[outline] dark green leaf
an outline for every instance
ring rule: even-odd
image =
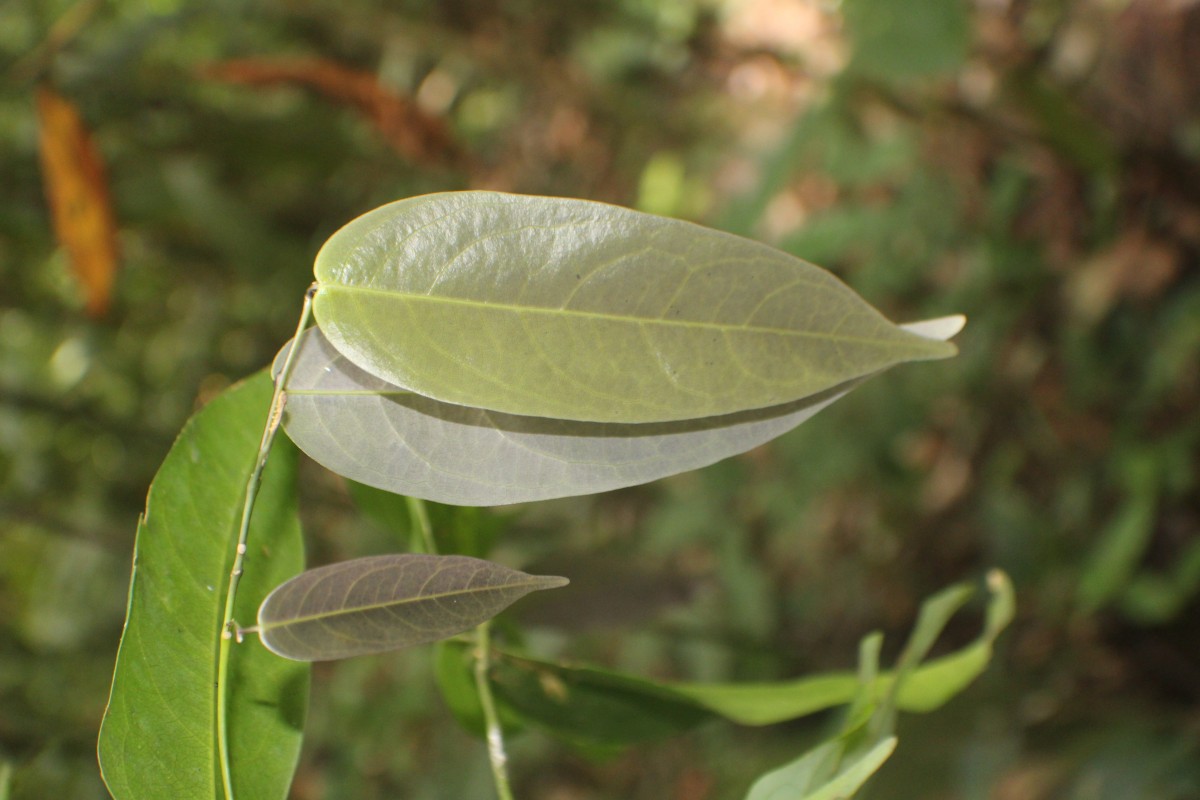
[[[434,645],[434,676],[439,690],[445,703],[455,718],[464,729],[480,738],[486,737],[486,721],[474,672],[477,650],[473,645],[456,640],[442,640]],[[504,732],[517,731],[523,727],[523,720],[502,703],[497,707]]]
[[[849,671],[816,675],[793,681],[765,683],[714,684],[658,682],[598,668],[555,663],[501,652],[497,655],[492,674],[498,697],[520,715],[571,740],[588,740],[608,744],[627,744],[677,733],[706,720],[721,717],[743,725],[763,725],[779,723],[849,703],[861,692],[862,676]],[[990,657],[993,641],[1013,618],[1013,588],[1002,573],[989,575],[990,598],[984,630],[975,642],[960,650],[920,665],[908,673],[895,698],[896,709],[920,712],[931,711],[958,693],[983,671]],[[918,654],[930,634],[937,634],[949,613],[968,597],[968,589],[956,585],[926,602],[911,651]],[[897,677],[895,671],[868,675],[874,699],[887,696]]]
[[[562,665],[505,654],[494,663],[491,675],[497,698],[521,717],[570,742],[600,745],[625,745],[672,736],[714,718],[713,714],[692,700],[652,681],[597,668]]]
[[[493,563],[469,557],[398,554],[362,558],[310,570],[277,587],[263,602],[258,612],[258,632],[263,643],[272,651],[287,658],[307,661],[328,660],[387,651],[443,639],[470,629],[491,618],[529,592],[567,585],[566,578],[531,575]]]
[[[446,705],[463,728],[480,737],[486,735],[486,722],[473,672],[473,660],[470,647],[454,641],[440,641],[435,644],[434,659],[434,675],[439,690]]]
[[[313,308],[320,326],[339,352],[374,376],[436,400],[519,415],[602,422],[638,423],[703,418],[789,403],[902,362],[951,356],[954,346],[914,335],[890,323],[829,272],[759,243],[688,223],[589,201],[462,191],[393,202],[359,218],[335,233],[318,254],[315,271],[320,287]]]
[[[255,461],[273,387],[265,372],[217,397],[186,425],[154,479],[137,536],[127,619],[99,743],[101,770],[110,791],[117,800],[213,800],[223,795],[217,773],[214,688],[222,611],[246,482]],[[233,649],[229,725],[234,786],[239,798],[285,798],[298,755],[307,701],[309,667],[279,659],[251,639]],[[303,568],[303,546],[296,510],[295,485],[296,450],[286,440],[278,439],[266,470],[251,528],[245,573],[239,587],[236,617],[250,618],[268,589]]]

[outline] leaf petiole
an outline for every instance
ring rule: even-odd
[[[235,640],[240,643],[245,630],[236,625],[233,619],[237,588],[243,571],[247,546],[248,533],[256,497],[275,436],[280,426],[286,401],[285,386],[294,361],[295,351],[293,347],[276,379],[272,399],[254,467],[248,479],[233,563],[229,577],[219,640],[217,674],[214,697],[216,722],[217,754],[225,800],[234,800],[231,762],[228,741],[228,723],[229,661],[232,644]],[[315,283],[306,290],[295,337],[302,333],[309,321],[313,299],[319,285]]]

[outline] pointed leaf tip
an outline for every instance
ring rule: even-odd
[[[492,618],[527,593],[566,586],[568,579],[555,576],[534,576],[498,564],[469,557],[401,554],[367,557],[309,570],[279,586],[263,601],[258,614],[258,632],[263,645],[282,657],[304,661],[329,660],[383,652],[444,639],[468,630]]]
[[[903,324],[899,327],[926,338],[942,341],[947,341],[962,331],[966,325],[967,319],[965,315],[958,314]]]

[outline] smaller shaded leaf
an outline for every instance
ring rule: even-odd
[[[305,661],[328,660],[388,651],[447,638],[488,620],[529,592],[563,586],[568,582],[566,578],[531,575],[490,562],[463,556],[401,554],[367,557],[310,570],[277,587],[260,605],[257,629],[264,646],[282,657]]]

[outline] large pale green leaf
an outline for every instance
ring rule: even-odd
[[[388,204],[355,220],[333,235],[316,257],[317,294],[313,310],[321,328],[340,352],[371,374],[437,400],[520,415],[603,422],[650,422],[708,417],[789,403],[905,361],[945,357],[956,352],[952,344],[927,339],[894,326],[829,272],[762,244],[688,223],[588,201],[479,192],[434,194]]]
[[[289,436],[311,457],[334,472],[359,482],[395,493],[459,505],[496,505],[599,492],[637,484],[704,466],[759,445],[795,427],[847,393],[861,379],[786,405],[697,420],[643,424],[595,423],[521,416],[439,402],[390,384],[362,370],[335,350],[318,328],[304,333],[288,385],[289,399],[284,423]],[[922,333],[951,335],[961,327],[962,317],[905,325]],[[291,345],[287,345],[274,362],[278,371]]]
[[[185,426],[154,480],[137,534],[127,617],[99,742],[100,764],[106,784],[116,800],[212,800],[224,796],[217,773],[214,688],[221,619],[245,485],[255,461],[272,389],[269,375],[262,373],[213,400]],[[255,800],[286,797],[298,754],[307,702],[309,667],[275,657],[252,638],[232,649],[229,730],[233,779],[236,797]],[[257,500],[235,618],[249,620],[268,589],[303,568],[303,546],[296,510],[295,484],[296,449],[281,437],[277,440]]]
[[[259,607],[257,631],[264,645],[280,656],[303,661],[328,660],[387,651],[446,638],[480,625],[529,592],[567,585],[566,578],[530,575],[498,564],[469,557],[399,554],[367,557],[325,566],[302,573],[273,590]]]

